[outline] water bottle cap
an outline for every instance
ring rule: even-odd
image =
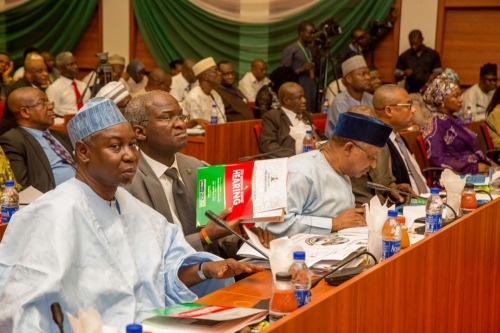
[[[293,259],[296,260],[305,260],[305,252],[303,251],[296,251],[294,252],[293,253]]]
[[[311,130],[306,130],[306,134],[310,134],[309,135],[311,134]]]
[[[126,332],[129,333],[142,333],[142,325],[133,323],[135,324],[126,325]]]
[[[398,212],[395,210],[389,210],[388,212],[388,216],[390,217],[394,217],[394,218],[398,216]]]
[[[466,189],[471,189],[473,190],[475,185],[472,183],[466,183],[465,186]]]
[[[292,274],[288,272],[280,272],[276,273],[276,280],[279,281],[291,281],[292,277]]]
[[[434,187],[430,189],[430,193],[433,194],[439,194],[439,190],[440,192],[439,188],[435,187]]]
[[[14,186],[14,181],[12,180],[5,180],[4,184],[6,185],[4,186]]]
[[[397,221],[401,224],[405,224],[406,222],[406,218],[404,216],[400,215],[397,216]]]

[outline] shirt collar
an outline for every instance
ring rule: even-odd
[[[294,112],[284,107],[282,107],[283,110],[288,118],[293,122],[292,120],[296,118],[297,118],[297,113]]]
[[[157,178],[160,178],[165,172],[169,167],[155,160],[148,156],[142,151],[141,152],[146,161],[149,165],[153,171]],[[170,168],[175,168],[179,171],[178,165],[177,162],[175,154],[174,156],[174,160]]]
[[[68,85],[71,85],[74,80],[69,79],[63,76],[60,76],[59,79],[64,83]]]

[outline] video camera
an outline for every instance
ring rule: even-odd
[[[96,53],[96,57],[100,58],[99,59],[99,62],[96,67],[95,72],[97,73],[97,77],[98,77],[103,86],[113,80],[113,69],[110,64],[109,66],[108,59],[108,52],[105,52],[101,53]]]
[[[321,23],[316,30],[314,37],[314,43],[319,46],[326,48],[329,46],[329,38],[335,36],[341,35],[343,33],[341,27],[333,17]]]

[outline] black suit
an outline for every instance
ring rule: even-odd
[[[405,183],[407,184],[411,184],[411,182],[407,168],[404,160],[404,156],[401,155],[392,141],[390,139],[386,141],[389,148],[392,162],[392,171],[393,175],[396,179],[397,184]],[[407,143],[405,139],[401,135],[401,137],[405,144],[410,154],[411,152]]]
[[[39,143],[36,138],[19,126],[10,130],[6,133],[0,136],[0,144],[9,160],[16,179],[24,189],[30,186],[32,186],[44,193],[54,189],[56,185],[54,177],[50,163],[42,147]],[[69,136],[63,132],[50,130],[53,137],[59,141],[68,152],[72,155],[73,149]]]
[[[33,85],[24,77],[17,81],[12,83],[7,90],[6,95],[6,100],[3,118],[0,123],[0,135],[1,135],[8,131],[12,128],[16,128],[18,126],[14,116],[10,110],[7,103],[9,95],[15,90],[24,87],[33,87]],[[43,92],[46,89],[42,89]]]

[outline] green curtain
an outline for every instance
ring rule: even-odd
[[[335,57],[339,50],[350,43],[350,32],[357,27],[366,28],[371,20],[383,20],[390,10],[393,0],[323,0],[300,13],[279,21],[263,24],[250,24],[231,21],[209,14],[185,0],[158,0],[154,1],[132,0],[135,16],[148,49],[159,66],[167,68],[170,61],[179,58],[193,58],[198,60],[212,55],[216,61],[227,60],[233,63],[240,78],[249,70],[251,61],[257,57],[268,61],[268,67],[270,71],[281,65],[282,50],[297,39],[297,27],[299,22],[307,19],[318,25],[333,16],[346,32],[340,36],[331,38],[331,52]]]
[[[10,54],[15,63],[16,67],[22,66],[24,49],[33,45],[43,51],[48,51],[55,55],[63,51],[72,51],[79,42],[91,19],[97,4],[98,0],[33,0],[14,8],[0,13],[0,50]]]

